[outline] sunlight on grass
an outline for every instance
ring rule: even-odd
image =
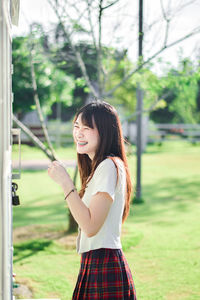
[[[48,159],[44,152],[40,150],[41,149],[35,147],[31,147],[27,145],[21,145],[21,156],[22,160],[26,160],[43,159]],[[74,144],[69,144],[71,145],[66,146],[63,148],[59,148],[55,149],[56,155],[57,153],[58,158],[67,160],[70,159],[76,159],[76,149]],[[18,145],[13,145],[12,154],[12,159],[14,160],[18,160]]]
[[[131,205],[130,214],[123,227],[122,238],[123,249],[133,274],[139,300],[195,300],[200,299],[199,279],[200,275],[200,251],[199,236],[200,220],[199,216],[200,206],[200,191],[199,187],[200,177],[200,147],[185,142],[181,143],[169,142],[162,145],[150,145],[143,155],[142,168],[143,197],[145,202],[139,205]],[[68,223],[68,212],[63,199],[63,194],[59,187],[52,182],[45,171],[24,171],[22,175],[22,179],[18,181],[21,206],[14,208],[14,235],[15,239],[14,256],[14,270],[17,275],[16,279],[22,282],[26,278],[34,293],[34,298],[60,298],[64,300],[71,299],[72,292],[76,281],[79,268],[80,256],[75,253],[75,236],[72,240],[73,247],[68,247],[67,239],[65,240]],[[130,156],[129,161],[133,182],[135,177],[135,167],[136,161],[135,156]],[[60,150],[61,155],[72,155],[74,150],[69,148]],[[27,158],[33,157],[33,149],[25,148]],[[73,175],[73,170],[69,169],[71,176]]]

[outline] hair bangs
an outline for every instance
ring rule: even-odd
[[[86,126],[91,127],[89,128],[94,128],[93,117],[94,119],[92,112],[88,111],[84,110],[86,111],[83,110],[82,112],[77,115],[80,115],[81,119],[81,122]]]

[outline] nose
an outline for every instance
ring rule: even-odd
[[[80,127],[77,131],[77,135],[76,133],[77,138],[83,137],[84,136],[83,131]]]

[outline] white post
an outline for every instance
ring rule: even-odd
[[[10,0],[1,0],[0,3],[0,300],[12,300],[12,212],[11,189],[11,126],[12,120],[11,115],[12,111],[11,106],[12,106],[11,81],[11,31],[10,8]]]

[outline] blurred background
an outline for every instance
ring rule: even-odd
[[[133,186],[132,204],[129,217],[122,229],[122,241],[124,251],[132,271],[139,300],[200,300],[200,262],[199,221],[200,145],[200,32],[199,20],[200,2],[196,0],[173,1],[169,0],[140,1],[122,0],[33,0],[20,0],[19,25],[13,27],[12,55],[13,65],[13,120],[16,128],[21,128],[21,179],[17,180],[20,205],[13,208],[14,269],[17,284],[14,290],[17,299],[28,298],[51,298],[70,299],[76,282],[80,259],[75,250],[77,226],[63,201],[63,195],[58,186],[51,181],[47,174],[47,167],[50,160],[58,159],[64,162],[78,189],[80,184],[76,161],[76,149],[73,143],[72,132],[73,117],[78,109],[96,98],[104,99],[117,109],[122,125]],[[18,170],[19,145],[14,136],[13,143],[13,172]]]

